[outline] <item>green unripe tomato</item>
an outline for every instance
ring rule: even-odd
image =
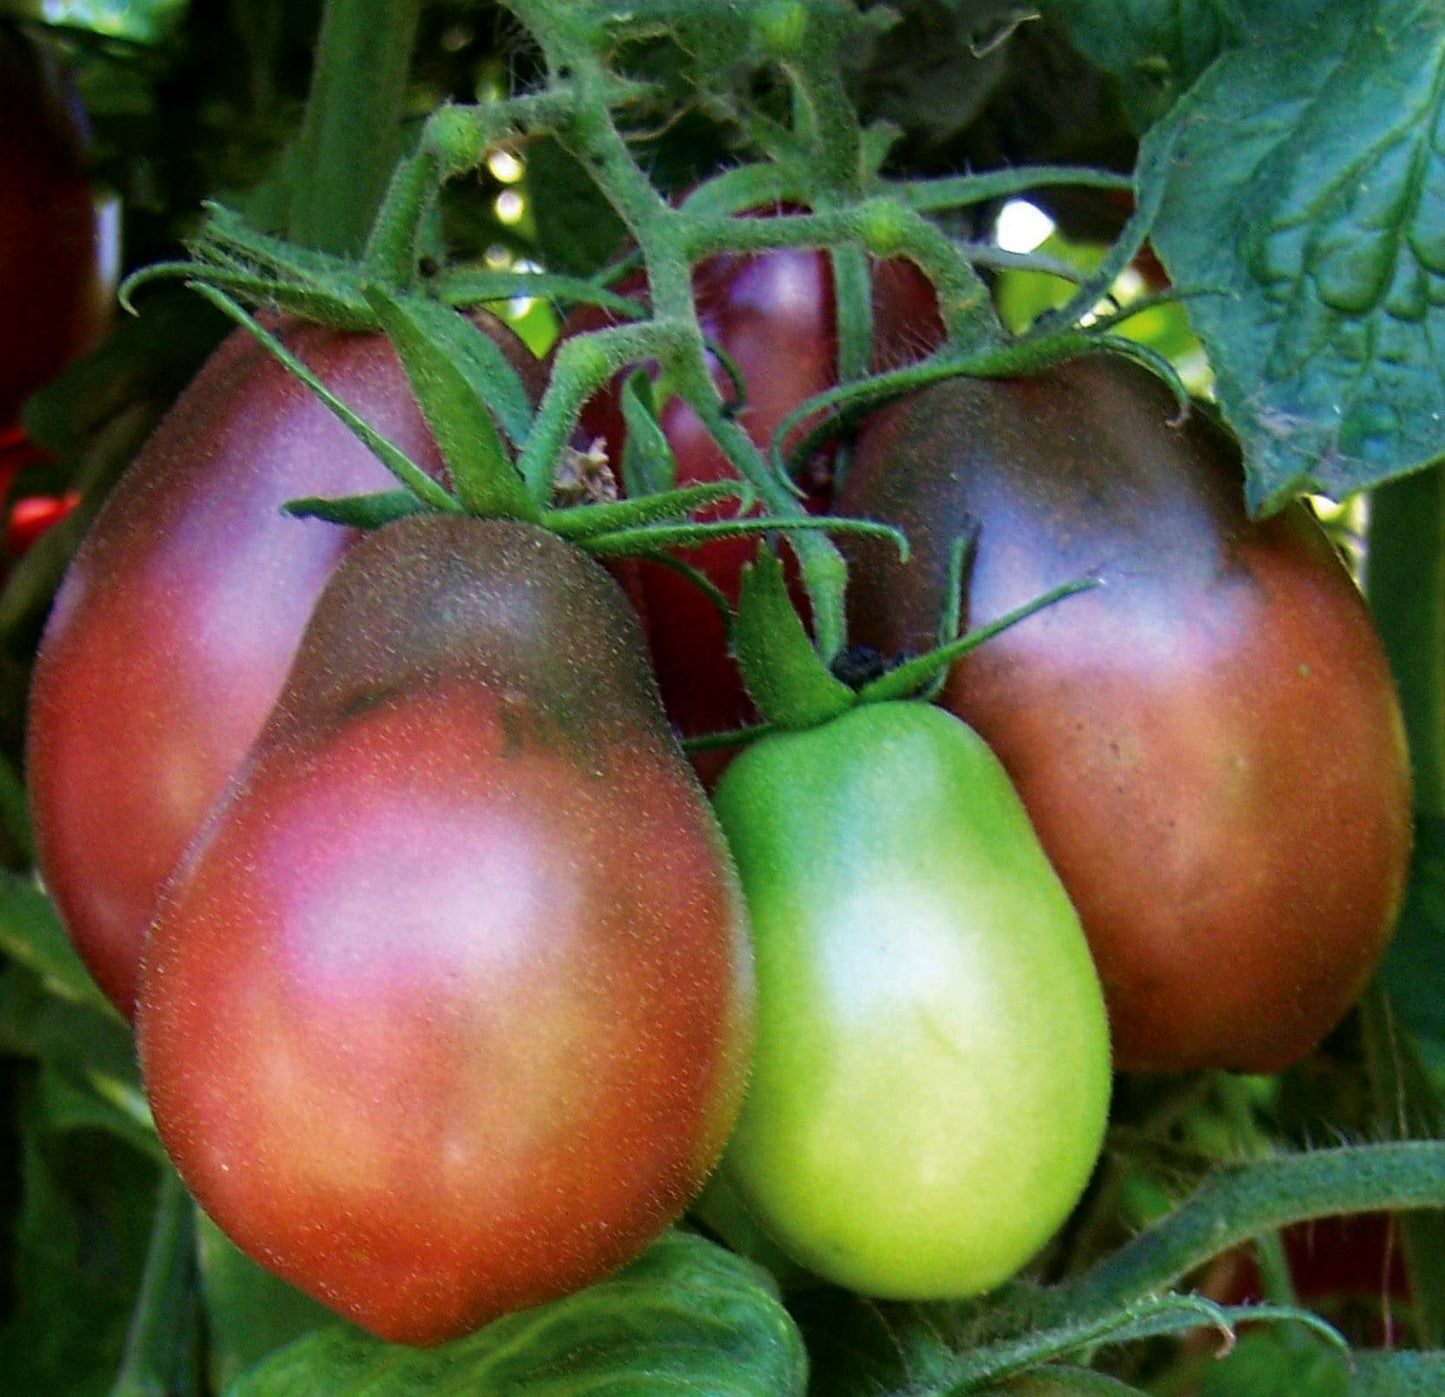
[[[715,807],[736,859],[753,922],[758,992],[758,1033],[753,1076],[723,1167],[749,1209],[786,1252],[827,1279],[879,1298],[932,1299],[979,1294],[1013,1275],[1046,1242],[1077,1202],[1101,1150],[1111,1082],[1109,1046],[1101,989],[1079,923],[1002,768],[980,738],[955,717],[924,703],[866,704],[814,729],[766,735],[731,763],[715,794]]]

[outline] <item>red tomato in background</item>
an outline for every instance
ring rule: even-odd
[[[754,442],[765,449],[786,417],[807,399],[836,385],[837,337],[831,260],[820,251],[782,249],[758,254],[712,256],[694,271],[694,293],[704,334],[732,358],[746,386],[747,403],[738,419]],[[682,576],[658,565],[639,562],[634,590],[642,610],[654,666],[668,713],[685,738],[736,728],[756,719],[729,650],[724,622],[705,594]],[[899,259],[873,265],[874,367],[880,371],[922,358],[942,341],[944,330],[932,286],[913,263]],[[735,478],[735,473],[691,408],[674,396],[661,405],[658,419],[676,457],[678,486]],[[736,602],[742,567],[755,555],[757,540],[736,538],[677,552]],[[618,383],[583,410],[583,432],[603,439],[610,460],[619,464],[625,438]],[[563,330],[565,336],[609,323],[605,314],[589,308],[572,316]],[[693,759],[705,780],[715,779],[731,754],[711,751]],[[830,460],[824,460],[808,485],[816,506],[827,505]],[[720,366],[713,374],[725,399],[735,390]],[[616,288],[624,294],[637,295],[645,284],[639,276]],[[697,517],[718,518],[732,513],[725,503]]]
[[[0,303],[5,315],[5,335],[0,347],[0,445],[14,430],[24,401],[64,367],[91,347],[109,323],[115,252],[106,246],[104,225],[86,175],[88,129],[77,97],[50,55],[13,25],[0,22]]]
[[[1321,1217],[1290,1225],[1279,1231],[1289,1276],[1297,1302],[1318,1312],[1343,1332],[1351,1343],[1377,1347],[1400,1341],[1400,1326],[1411,1327],[1411,1288],[1397,1220],[1389,1213],[1374,1212]],[[1246,1244],[1215,1258],[1200,1280],[1200,1290],[1207,1298],[1226,1305],[1259,1304],[1267,1299],[1253,1244]]]
[[[351,431],[246,332],[239,330],[221,345],[169,412],[104,506],[62,583],[38,653],[32,685],[27,767],[40,869],[79,953],[106,994],[128,1015],[132,1010],[141,943],[157,894],[258,731],[275,698],[313,604],[354,535],[332,524],[282,516],[282,504],[303,495],[341,496],[393,488],[395,480]],[[426,469],[439,475],[440,459],[396,357],[384,337],[293,326],[282,331],[289,348],[358,413]],[[478,317],[535,392],[540,392],[543,366],[499,320]]]
[[[40,536],[67,517],[79,501],[79,495],[72,490],[58,496],[24,496],[16,500],[11,509],[5,537],[7,552],[18,558],[30,549]]]

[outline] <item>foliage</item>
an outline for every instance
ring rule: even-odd
[[[94,173],[121,197],[133,318],[29,403],[28,431],[46,449],[16,490],[80,491],[79,510],[7,571],[0,599],[0,1366],[19,1391],[82,1393],[498,1392],[932,1394],[1066,1392],[1408,1394],[1445,1388],[1445,1248],[1429,1243],[1445,1202],[1444,779],[1445,512],[1435,463],[1444,455],[1445,171],[1439,139],[1445,8],[1436,0],[1050,0],[1041,19],[981,0],[743,0],[723,7],[700,0],[391,0],[13,3],[0,10],[67,57],[92,118]],[[1420,810],[1410,890],[1384,976],[1358,1012],[1302,1063],[1271,1079],[1198,1074],[1118,1083],[1106,1153],[1071,1223],[1017,1280],[976,1301],[879,1303],[740,1260],[736,1236],[694,1217],[609,1281],[436,1350],[397,1349],[346,1328],[193,1219],[149,1123],[127,1027],[91,985],[36,878],[24,796],[25,688],[44,612],[76,541],[168,402],[236,318],[265,338],[276,308],[393,335],[453,471],[432,507],[539,520],[603,555],[647,553],[725,533],[788,535],[810,603],[805,627],[769,560],[737,616],[736,638],[767,717],[790,725],[850,708],[841,553],[799,501],[786,467],[883,400],[949,375],[1023,372],[1083,350],[1126,352],[1178,382],[1200,367],[1244,451],[1250,508],[1267,515],[1306,490],[1372,502],[1366,581],[1404,698]],[[839,386],[808,403],[760,450],[719,392],[689,288],[703,258],[786,246],[827,248],[837,283]],[[557,488],[581,407],[605,382],[646,365],[694,407],[764,519],[690,522],[716,490],[564,509]],[[1410,1285],[1365,1297],[1372,1322],[1388,1311],[1394,1348],[1301,1306],[1277,1233],[1296,1221],[1368,1211],[1396,1215]],[[476,340],[439,305],[607,305],[619,321],[561,346],[536,415]],[[949,342],[916,365],[870,375],[869,259],[912,259],[937,287]],[[992,235],[1000,207],[1027,197],[1057,216],[1056,240],[1029,253],[1002,249]],[[938,654],[861,690],[863,700],[923,689],[973,638],[952,625]],[[634,382],[627,407],[655,459],[626,463],[633,479],[671,485],[649,392]],[[1150,294],[1122,288],[1146,252],[1159,258],[1170,309]],[[1248,1254],[1263,1278],[1250,1294],[1231,1293],[1220,1265]],[[614,291],[640,262],[651,283],[647,312]],[[400,492],[367,500],[371,521],[417,507]],[[1054,62],[1091,80],[1069,92],[1046,83]]]

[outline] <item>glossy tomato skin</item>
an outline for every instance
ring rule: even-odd
[[[763,449],[794,408],[837,383],[837,334],[832,270],[827,255],[813,250],[781,249],[759,254],[718,255],[701,262],[694,273],[694,295],[704,334],[731,357],[746,387],[747,402],[738,419],[756,445]],[[685,737],[735,729],[757,719],[729,650],[725,624],[706,594],[673,571],[645,562],[637,563],[637,592],[666,709]],[[874,367],[881,370],[922,358],[943,340],[943,327],[932,286],[912,263],[897,259],[874,264]],[[660,423],[676,458],[678,485],[734,479],[736,474],[692,409],[674,396],[660,405]],[[735,604],[742,568],[755,556],[756,539],[738,538],[678,552],[678,556],[701,571]],[[605,443],[609,459],[620,463],[625,437],[617,384],[584,409],[582,427]],[[824,460],[811,486],[810,505],[820,509],[828,503],[830,461]],[[573,316],[563,334],[599,327],[607,318],[592,309]],[[695,759],[706,780],[716,778],[729,754],[702,753]],[[719,366],[713,375],[726,400],[735,397],[735,388]],[[732,504],[722,504],[696,517],[721,518],[733,512]],[[618,287],[623,294],[636,295],[645,289],[641,278]]]
[[[0,304],[5,310],[5,337],[0,349],[0,441],[15,427],[25,399],[95,342],[109,318],[110,287],[98,213],[86,172],[88,133],[78,98],[50,56],[15,27],[0,20],[0,276]]]
[[[952,668],[941,702],[975,727],[1003,760],[1084,923],[1109,999],[1117,1066],[1127,1070],[1277,1070],[1306,1053],[1354,1002],[1379,959],[1395,921],[1411,843],[1409,779],[1401,716],[1381,646],[1359,592],[1304,505],[1257,523],[1245,518],[1238,451],[1198,410],[1181,424],[1168,390],[1138,366],[1094,356],[1019,381],[951,380],[892,406],[864,428],[841,510],[895,522],[910,534],[914,559],[904,568],[871,546],[852,548],[851,634],[889,654],[929,645],[943,599],[950,535],[978,526],[977,556],[968,586],[967,620],[980,626],[1058,584],[1093,574],[1103,586],[1066,599],[990,641]]]
[[[729,765],[714,794],[715,807],[736,859],[753,927],[758,983],[758,1038],[748,1096],[723,1162],[726,1176],[762,1226],[789,1255],[829,1280],[878,1298],[937,1299],[978,1294],[1016,1273],[1046,1241],[1076,1203],[1097,1160],[1108,1110],[1111,1076],[1106,1019],[1100,987],[1078,921],[1002,769],[975,733],[943,710],[919,702],[864,705],[816,729],[763,736]]]
[[[359,1324],[391,1341],[432,1344],[588,1283],[628,1260],[684,1208],[717,1159],[741,1095],[751,1034],[752,976],[744,913],[730,862],[706,801],[661,714],[635,618],[610,577],[556,537],[523,525],[432,516],[395,523],[355,547],[322,597],[277,706],[236,780],[167,890],[147,942],[136,1026],[144,1080],[161,1137],[199,1203],[244,1251]]]
[[[280,687],[310,609],[354,535],[331,524],[282,516],[280,506],[301,496],[339,496],[392,488],[395,480],[339,419],[245,333],[240,330],[223,343],[176,403],[108,499],[66,575],[40,647],[32,687],[27,769],[42,872],[77,949],[102,989],[128,1016],[133,1004],[140,945],[157,894],[259,729]],[[290,325],[282,333],[289,347],[343,399],[426,469],[439,475],[440,460],[396,358],[383,338]],[[541,365],[505,327],[490,318],[482,322],[537,391]]]

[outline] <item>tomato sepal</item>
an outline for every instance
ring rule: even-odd
[[[310,389],[377,457],[388,470],[423,502],[444,513],[463,514],[463,507],[453,495],[429,476],[403,451],[372,427],[329,389],[294,355],[227,293],[199,282],[195,287],[198,293],[229,315],[275,358]]]
[[[426,506],[407,489],[392,490],[339,498],[303,497],[284,503],[282,513],[292,518],[311,519],[370,532],[402,518],[428,511]]]
[[[732,646],[748,692],[765,721],[783,728],[806,728],[825,722],[848,710],[858,699],[852,688],[834,675],[815,650],[789,593],[780,561],[765,548],[742,572],[738,610],[732,633]]]

